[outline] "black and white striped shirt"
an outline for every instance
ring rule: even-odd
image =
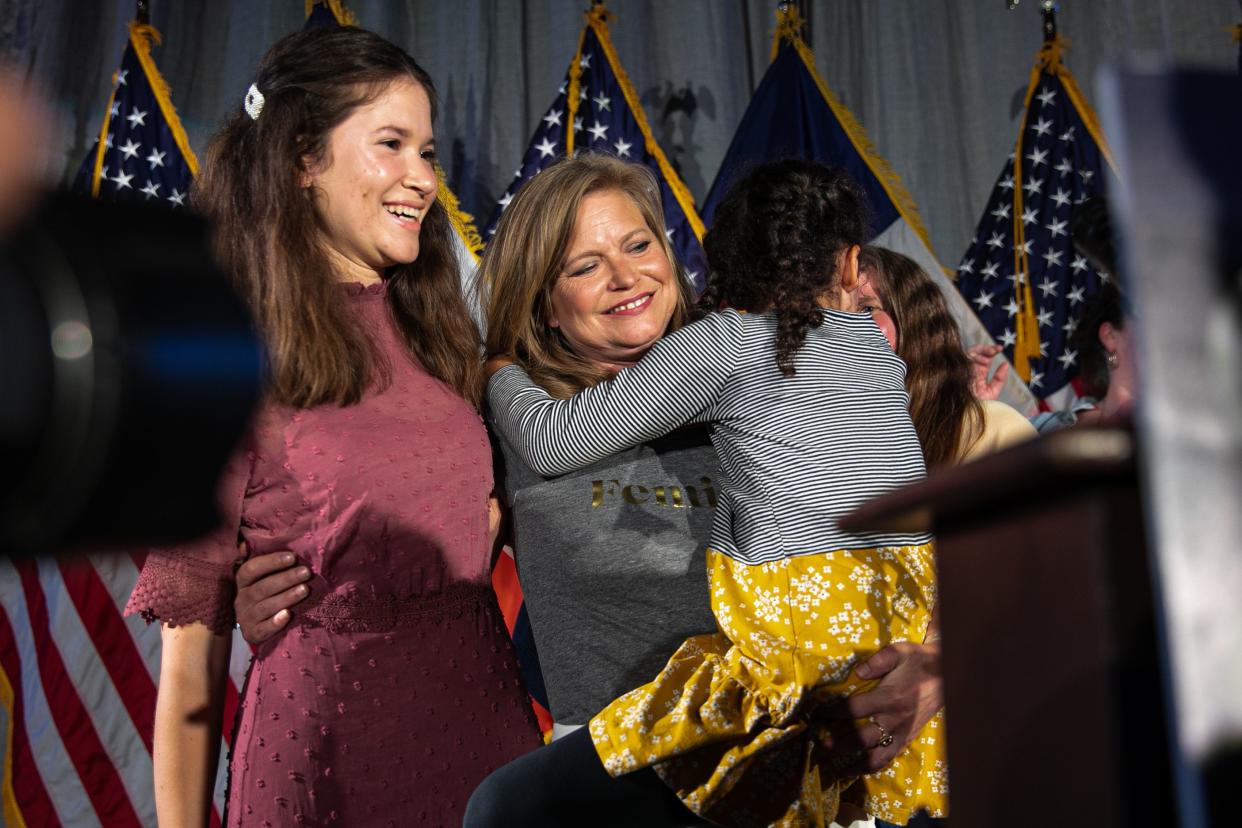
[[[852,534],[839,529],[837,520],[863,502],[924,477],[922,451],[908,411],[904,366],[868,315],[827,310],[794,359],[795,377],[784,377],[776,366],[774,351],[776,324],[773,314],[744,314],[728,310],[711,315],[660,340],[636,365],[566,401],[553,399],[517,366],[507,366],[492,377],[487,391],[495,423],[533,469],[544,476],[564,474],[695,420],[712,422],[712,440],[721,460],[720,498],[711,535],[711,547],[749,565],[825,551],[927,543],[929,534]]]

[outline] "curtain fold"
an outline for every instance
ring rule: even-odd
[[[966,248],[987,195],[1017,136],[1016,110],[1041,36],[1038,5],[1030,1],[1009,12],[1000,0],[810,0],[803,4],[818,70],[844,103],[851,108],[916,198],[940,262],[952,267]],[[485,218],[504,190],[576,47],[586,0],[346,1],[362,23],[407,48],[434,77],[443,103],[437,131],[442,161],[466,211]],[[662,145],[698,200],[704,198],[754,88],[767,66],[776,7],[770,0],[610,0],[612,38]],[[303,0],[151,0],[151,20],[165,40],[154,52],[196,151],[202,152],[211,133],[241,101],[260,57],[275,40],[303,25]],[[79,164],[97,128],[134,7],[133,0],[3,0],[0,4],[0,47],[10,63],[39,79],[55,104],[66,176]],[[1229,70],[1236,68],[1236,49],[1226,29],[1237,22],[1237,4],[1205,0],[1066,0],[1057,19],[1072,43],[1066,61],[1094,105],[1096,71],[1102,64],[1151,55]]]

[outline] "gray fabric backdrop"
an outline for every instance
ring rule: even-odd
[[[1016,118],[1041,32],[1037,0],[1007,12],[1005,0],[812,0],[803,4],[818,69],[843,102],[850,107],[915,196],[941,263],[955,266],[1016,136]],[[438,134],[443,162],[464,205],[483,224],[507,184],[538,119],[550,104],[575,48],[587,0],[346,0],[360,22],[404,46],[433,74],[443,102]],[[611,0],[613,41],[660,141],[699,201],[705,196],[745,107],[768,62],[776,3],[766,0]],[[43,81],[56,104],[65,175],[72,176],[97,128],[134,9],[134,0],[0,0],[0,54]],[[151,20],[165,38],[155,54],[197,152],[232,107],[239,107],[259,57],[277,38],[303,24],[304,0],[151,0]],[[1105,63],[1157,59],[1236,69],[1237,50],[1227,29],[1240,18],[1236,0],[1063,0],[1059,27],[1072,41],[1066,60],[1090,100],[1096,99],[1095,72]]]

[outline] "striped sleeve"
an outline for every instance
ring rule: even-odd
[[[615,377],[565,400],[554,399],[518,366],[507,366],[493,376],[487,390],[494,423],[527,464],[541,476],[562,475],[630,447],[665,434],[690,421],[708,417],[741,353],[743,326],[737,312],[727,311],[710,315],[658,341],[637,364],[618,373]]]

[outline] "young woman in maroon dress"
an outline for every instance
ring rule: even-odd
[[[492,467],[488,439],[476,409],[481,387],[479,344],[460,292],[447,215],[435,200],[434,91],[429,77],[407,54],[372,33],[347,28],[290,34],[267,54],[242,109],[213,141],[194,198],[215,223],[219,252],[254,311],[271,353],[268,400],[219,485],[225,524],[196,544],[151,552],[127,609],[163,621],[163,652],[153,754],[160,825],[204,825],[208,817],[216,766],[239,540],[254,554],[291,549],[312,571],[310,606],[290,626],[258,648],[243,694],[231,756],[228,825],[458,825],[469,793],[490,771],[540,743],[490,585]]]

